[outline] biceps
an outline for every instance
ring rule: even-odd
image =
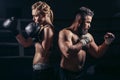
[[[70,42],[66,41],[59,40],[59,47],[63,55],[67,58],[69,58],[69,53],[68,53]]]
[[[89,53],[93,56],[96,56],[98,51],[98,47],[95,42],[92,42],[89,47],[88,49]]]
[[[24,47],[28,47],[32,45],[33,42],[31,38],[26,39],[20,34],[16,36],[17,41]]]
[[[69,42],[67,42],[59,41],[59,46],[62,52],[64,50],[66,52],[67,52],[69,45],[68,46]]]

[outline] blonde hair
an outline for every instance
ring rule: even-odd
[[[37,10],[37,14],[41,14],[40,13],[44,14],[48,14],[48,15],[50,18],[51,22],[53,22],[53,12],[50,7],[46,2],[39,1],[35,3],[32,5],[32,10],[35,9]]]

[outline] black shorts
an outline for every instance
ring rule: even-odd
[[[37,70],[33,70],[33,80],[56,80],[53,78],[55,78],[54,74],[55,76],[54,69],[52,68],[47,68],[49,69]]]
[[[71,71],[61,68],[60,69],[59,73],[60,71],[60,80],[84,80],[84,71],[80,71],[76,72]]]
[[[33,65],[33,80],[58,80],[58,75],[55,73],[57,73],[55,69],[56,68],[51,65],[42,63],[38,63],[38,64]]]

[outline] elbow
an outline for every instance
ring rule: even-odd
[[[70,54],[65,54],[67,55],[64,55],[66,59],[71,59],[71,58]]]
[[[21,45],[25,48],[30,47],[27,45]]]
[[[94,58],[98,59],[102,57],[100,55],[96,55],[95,54]]]
[[[33,41],[31,40],[27,40],[23,42],[22,41],[22,46],[25,48],[30,47],[33,43]]]
[[[67,59],[71,59],[71,56],[72,58],[74,54],[75,53],[68,50],[65,54],[64,54]]]
[[[61,52],[63,56],[67,59],[70,59],[71,57],[71,55],[67,52]]]
[[[24,43],[20,44],[25,48],[29,47],[30,46],[32,45],[30,44]]]
[[[96,54],[96,55],[93,56],[98,59],[102,57],[104,55],[98,51]]]

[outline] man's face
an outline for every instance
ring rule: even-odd
[[[87,33],[88,33],[89,27],[90,29],[90,24],[92,20],[92,16],[85,16],[84,21],[83,19],[80,25],[81,31],[83,35]]]
[[[39,12],[35,9],[32,10],[33,21],[36,23],[43,23],[45,19],[44,17],[46,17],[42,14],[41,14],[40,10]]]

